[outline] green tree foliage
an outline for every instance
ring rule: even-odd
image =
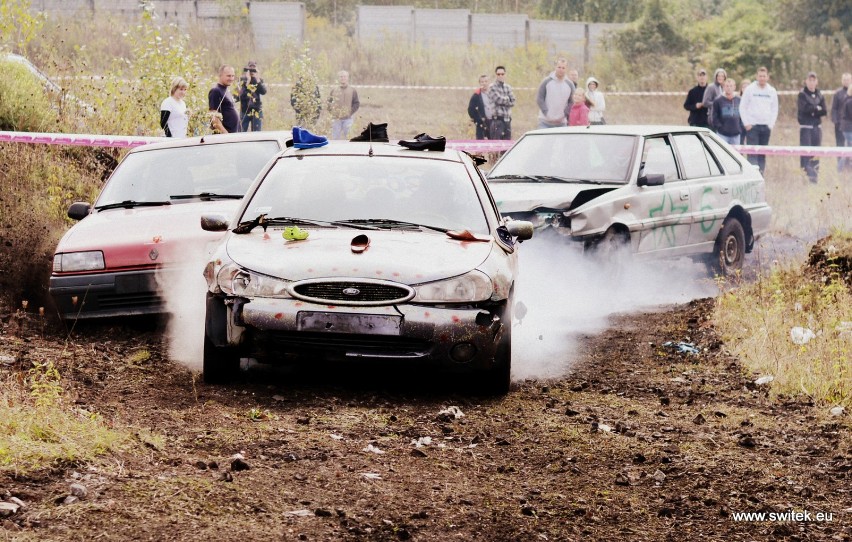
[[[545,18],[573,21],[596,22],[629,22],[634,20],[642,14],[643,2],[634,0],[541,0],[539,7],[539,13]]]
[[[799,34],[815,36],[843,33],[848,37],[852,26],[852,6],[848,0],[821,0],[817,2],[802,0],[780,0],[780,6],[779,13],[783,27]]]
[[[723,67],[730,73],[753,75],[755,69],[763,65],[776,70],[789,61],[791,54],[789,44],[794,42],[793,34],[778,29],[778,18],[768,10],[762,0],[736,0],[721,16],[697,23],[689,33],[701,37],[693,42],[693,56],[701,63],[709,67]]]
[[[641,18],[631,24],[626,28],[615,35],[615,43],[624,57],[630,61],[636,61],[648,55],[674,55],[684,52],[687,42],[668,13],[668,6],[661,0],[647,0]]]
[[[306,46],[302,54],[293,60],[290,67],[291,79],[295,82],[292,88],[290,102],[296,114],[296,121],[299,126],[316,131],[322,107],[319,84],[320,82],[314,67],[309,50]]]

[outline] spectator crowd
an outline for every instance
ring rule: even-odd
[[[768,145],[779,114],[778,92],[771,84],[768,68],[761,67],[756,70],[755,80],[743,79],[739,87],[723,68],[716,69],[709,84],[707,71],[703,68],[696,71],[696,85],[688,91],[682,107],[689,112],[687,121],[690,126],[710,128],[723,140],[732,145]],[[581,88],[578,70],[569,68],[568,59],[561,57],[556,60],[552,71],[543,78],[536,91],[539,129],[568,126],[606,125],[606,100],[598,78],[588,77]],[[268,92],[255,61],[248,61],[235,91],[231,90],[236,78],[234,67],[225,65],[219,69],[217,84],[209,90],[208,103],[212,130],[219,133],[262,130],[263,116],[262,96]],[[822,146],[822,117],[829,117],[833,125],[835,143],[837,147],[852,146],[852,73],[843,73],[840,87],[830,94],[830,109],[815,72],[809,72],[797,97],[797,116],[800,146]],[[467,113],[474,126],[476,140],[512,140],[512,111],[517,102],[513,88],[507,81],[507,67],[498,64],[492,81],[488,74],[480,74],[477,87],[469,99]],[[332,139],[348,139],[354,115],[361,108],[357,90],[349,84],[349,72],[339,71],[337,84],[328,95],[325,105],[332,121]],[[171,80],[170,95],[161,103],[160,125],[167,137],[185,137],[190,114],[183,100],[189,84],[180,77]],[[290,101],[299,124],[316,122],[323,108],[319,85],[300,78],[293,87]],[[820,160],[812,156],[800,156],[800,167],[812,183],[818,182]],[[766,167],[764,154],[750,154],[747,158],[764,173]],[[838,171],[852,170],[852,159],[838,159]]]

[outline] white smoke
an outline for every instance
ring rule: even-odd
[[[579,341],[581,337],[600,333],[608,328],[610,316],[717,295],[718,289],[703,265],[687,259],[640,262],[632,261],[619,271],[611,265],[597,264],[582,254],[582,249],[569,241],[552,237],[540,236],[522,244],[519,253],[519,275],[515,290],[515,322],[513,328],[513,380],[558,378],[568,373],[579,357]]]
[[[171,269],[159,279],[161,292],[166,302],[166,309],[169,313],[166,337],[171,360],[182,364],[193,370],[198,371],[202,370],[203,344],[205,313],[206,283],[202,273],[207,260],[205,256],[197,255],[191,263],[184,262],[179,269]]]

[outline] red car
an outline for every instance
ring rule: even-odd
[[[78,202],[71,205],[68,216],[79,221],[61,239],[55,251],[49,291],[62,318],[90,318],[166,313],[161,285],[169,280],[170,272],[200,261],[208,244],[222,237],[222,233],[201,230],[200,215],[214,212],[231,214],[256,176],[267,162],[286,146],[291,132],[254,132],[239,134],[210,135],[147,145],[131,150],[113,172],[94,204]]]

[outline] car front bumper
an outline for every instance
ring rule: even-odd
[[[165,313],[165,301],[157,290],[157,269],[142,270],[78,275],[52,275],[49,281],[49,292],[62,319],[81,319],[141,315]]]
[[[394,360],[435,363],[460,371],[491,369],[498,344],[508,322],[501,320],[504,304],[495,304],[489,308],[465,308],[403,304],[394,306],[368,307],[322,305],[291,299],[257,298],[247,301],[238,298],[229,300],[225,308],[226,331],[218,341],[211,337],[218,346],[240,346],[248,353],[258,354],[267,361],[281,360],[290,355],[319,355],[330,361],[355,360]],[[214,296],[210,301],[221,304],[223,300]]]

